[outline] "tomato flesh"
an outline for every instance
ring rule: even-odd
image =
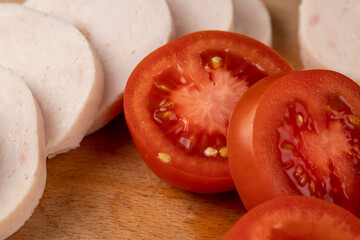
[[[360,134],[360,88],[355,82],[343,75],[332,71],[322,70],[307,70],[281,74],[264,79],[253,85],[243,96],[236,107],[230,121],[228,134],[229,164],[235,184],[245,207],[249,209],[269,199],[281,196],[298,194],[320,198],[335,203],[360,216],[360,165],[358,160],[360,156],[359,142]]]
[[[127,83],[124,96],[124,111],[127,124],[135,144],[143,160],[156,175],[171,185],[187,190],[200,193],[216,193],[233,190],[234,186],[228,165],[227,130],[232,111],[240,98],[249,87],[265,76],[292,70],[291,66],[279,55],[267,46],[248,37],[234,33],[217,31],[203,31],[193,33],[173,41],[156,50],[141,61],[132,73]]]
[[[200,54],[202,61],[203,71],[207,73],[207,77],[206,81],[200,81],[184,74],[180,67],[172,67],[163,71],[155,78],[154,83],[149,95],[149,112],[153,121],[163,132],[166,137],[177,147],[188,154],[206,157],[216,158],[223,161],[227,159],[226,134],[231,114],[239,99],[250,86],[257,81],[268,75],[257,67],[247,61],[243,58],[235,55],[228,51],[206,51]]]
[[[280,240],[319,240],[324,239],[329,240],[342,239],[344,238],[343,234],[336,229],[331,228],[325,224],[319,223],[311,223],[307,222],[307,223],[303,222],[299,223],[289,221],[289,222],[281,224],[281,227],[274,226],[271,231],[269,235],[271,235],[269,239]],[[327,233],[328,236],[324,237],[324,233]]]
[[[311,197],[299,196],[287,196],[273,199],[265,202],[252,209],[239,219],[226,235],[224,240],[245,240],[260,239],[283,240],[336,240],[351,239],[356,240],[360,239],[360,220],[349,212],[342,208],[336,205],[323,200]]]
[[[358,141],[360,136],[360,120],[347,104],[343,97],[339,96],[329,98],[329,103],[325,106],[326,118],[326,128],[321,130],[316,125],[316,121],[308,113],[304,104],[296,101],[288,106],[286,111],[284,124],[278,128],[279,136],[279,149],[281,153],[281,160],[283,164],[284,170],[301,194],[309,196],[315,196],[341,205],[344,202],[352,198],[347,192],[344,183],[348,180],[343,176],[350,175],[348,171],[353,171],[360,170],[358,165],[359,149]],[[344,163],[347,167],[343,167]]]

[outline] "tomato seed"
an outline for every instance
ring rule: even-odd
[[[298,127],[301,127],[303,125],[304,121],[303,116],[300,114],[296,114],[296,120]]]
[[[155,86],[160,89],[164,91],[165,91],[169,92],[170,90],[168,87],[162,84],[160,84],[156,82],[154,82]]]
[[[226,147],[224,147],[220,149],[219,152],[220,156],[224,158],[227,158],[228,154],[228,148]]]
[[[156,114],[155,117],[159,119],[163,119],[168,118],[174,114],[174,112],[170,111],[166,111],[168,112],[161,112]]]
[[[303,173],[303,169],[301,165],[298,165],[295,170],[294,174],[296,177],[300,177]]]
[[[284,168],[287,170],[291,168],[292,166],[293,168],[294,162],[291,160],[289,160],[284,163],[282,164],[284,164]]]
[[[283,143],[283,145],[282,143],[280,147],[283,149],[288,150],[293,150],[294,148],[294,146],[292,144],[288,143]]]
[[[221,66],[222,64],[222,59],[220,57],[216,56],[211,58],[211,62],[213,66],[215,69]]]
[[[205,65],[204,70],[209,73],[212,71],[210,67],[207,65]]]
[[[352,123],[354,125],[359,125],[360,123],[360,118],[358,116],[351,114],[349,115],[347,115],[347,117],[351,124]]]
[[[304,186],[307,182],[307,175],[308,174],[304,173],[299,177],[299,182],[300,186]]]
[[[169,154],[165,153],[158,153],[158,156],[157,157],[164,163],[169,163],[171,160],[171,156]]]
[[[162,103],[161,101],[160,106],[166,108],[173,107],[174,106],[174,102],[170,101],[166,102],[166,101],[163,102]]]
[[[309,188],[312,194],[314,194],[316,190],[316,186],[314,180],[311,180],[309,184]]]
[[[212,147],[207,147],[204,151],[204,155],[208,157],[215,157],[217,155],[218,151],[218,150]]]

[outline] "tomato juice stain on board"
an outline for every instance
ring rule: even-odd
[[[291,66],[277,53],[267,46],[253,39],[236,33],[217,31],[204,31],[190,34],[175,40],[156,50],[140,62],[131,75],[126,87],[124,99],[125,116],[128,126],[137,148],[144,161],[156,175],[171,185],[187,190],[200,193],[217,193],[232,190],[234,186],[228,165],[227,129],[232,112],[239,99],[249,87],[259,80],[267,76],[292,70]]]
[[[249,209],[269,199],[286,195],[305,195],[324,199],[342,206],[356,215],[360,217],[360,166],[359,162],[360,114],[360,106],[358,102],[360,95],[360,87],[350,79],[336,72],[323,70],[309,70],[295,72],[269,77],[258,82],[246,92],[235,109],[230,121],[228,140],[230,169],[240,196],[246,208]]]

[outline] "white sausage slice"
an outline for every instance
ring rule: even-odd
[[[260,0],[232,0],[234,8],[234,18],[235,32],[243,34],[249,36],[258,40],[270,46],[271,46],[272,42],[272,33],[271,18],[267,8],[264,3]]]
[[[46,180],[46,157],[44,127],[43,120],[38,106],[31,92],[24,82],[19,77],[7,69],[0,67],[0,168],[0,240],[9,236],[19,229],[31,215],[43,194]]]
[[[305,68],[322,68],[334,70],[342,73],[348,76],[360,84],[360,63],[359,59],[360,53],[360,0],[341,0],[335,1],[313,0],[303,0],[299,9],[299,36],[300,52],[303,64]]]
[[[175,22],[176,30],[176,38],[192,32],[203,30],[215,30],[232,31],[246,35],[256,39],[270,46],[272,42],[272,31],[270,15],[264,3],[260,0],[167,0]]]
[[[170,9],[175,23],[175,27],[176,37],[182,36],[192,32],[203,30],[215,30],[232,31],[234,28],[233,24],[233,20],[234,15],[232,1],[230,0],[167,0]]]
[[[173,32],[171,15],[165,0],[52,0],[28,0],[24,4],[28,6],[55,16],[73,24],[83,32],[98,53],[102,61],[105,73],[105,88],[104,97],[96,120],[89,133],[93,132],[105,125],[118,114],[123,110],[122,99],[125,86],[128,78],[133,69],[141,59],[153,50],[168,42],[172,36]]]
[[[49,157],[68,150],[78,146],[93,122],[102,98],[103,88],[103,72],[100,63],[93,53],[85,37],[73,26],[34,10],[18,4],[2,3],[0,7],[0,64],[12,70],[22,77],[38,100],[45,122],[46,144]]]

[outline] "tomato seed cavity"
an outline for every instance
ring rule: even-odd
[[[231,114],[238,101],[243,94],[252,84],[266,76],[264,72],[241,57],[224,50],[225,51],[205,51],[198,56],[202,63],[202,69],[208,77],[200,79],[195,79],[191,76],[184,75],[183,67],[179,66],[170,67],[154,78],[154,84],[150,92],[149,99],[149,111],[155,124],[163,131],[165,136],[176,146],[188,154],[194,154],[209,158],[217,158],[223,160],[227,160],[226,132]]]
[[[323,130],[315,127],[316,121],[309,116],[306,105],[297,100],[289,104],[284,114],[284,124],[278,128],[278,145],[284,170],[289,179],[303,195],[319,197],[341,205],[345,201],[349,200],[352,196],[348,194],[348,190],[345,186],[348,181],[355,181],[352,179],[347,179],[343,176],[352,176],[346,172],[355,171],[360,172],[360,167],[357,160],[360,159],[360,151],[358,141],[360,134],[360,119],[351,109],[343,97],[330,97],[328,103],[325,107],[326,119],[326,126]],[[331,140],[336,140],[337,145],[331,145]]]

